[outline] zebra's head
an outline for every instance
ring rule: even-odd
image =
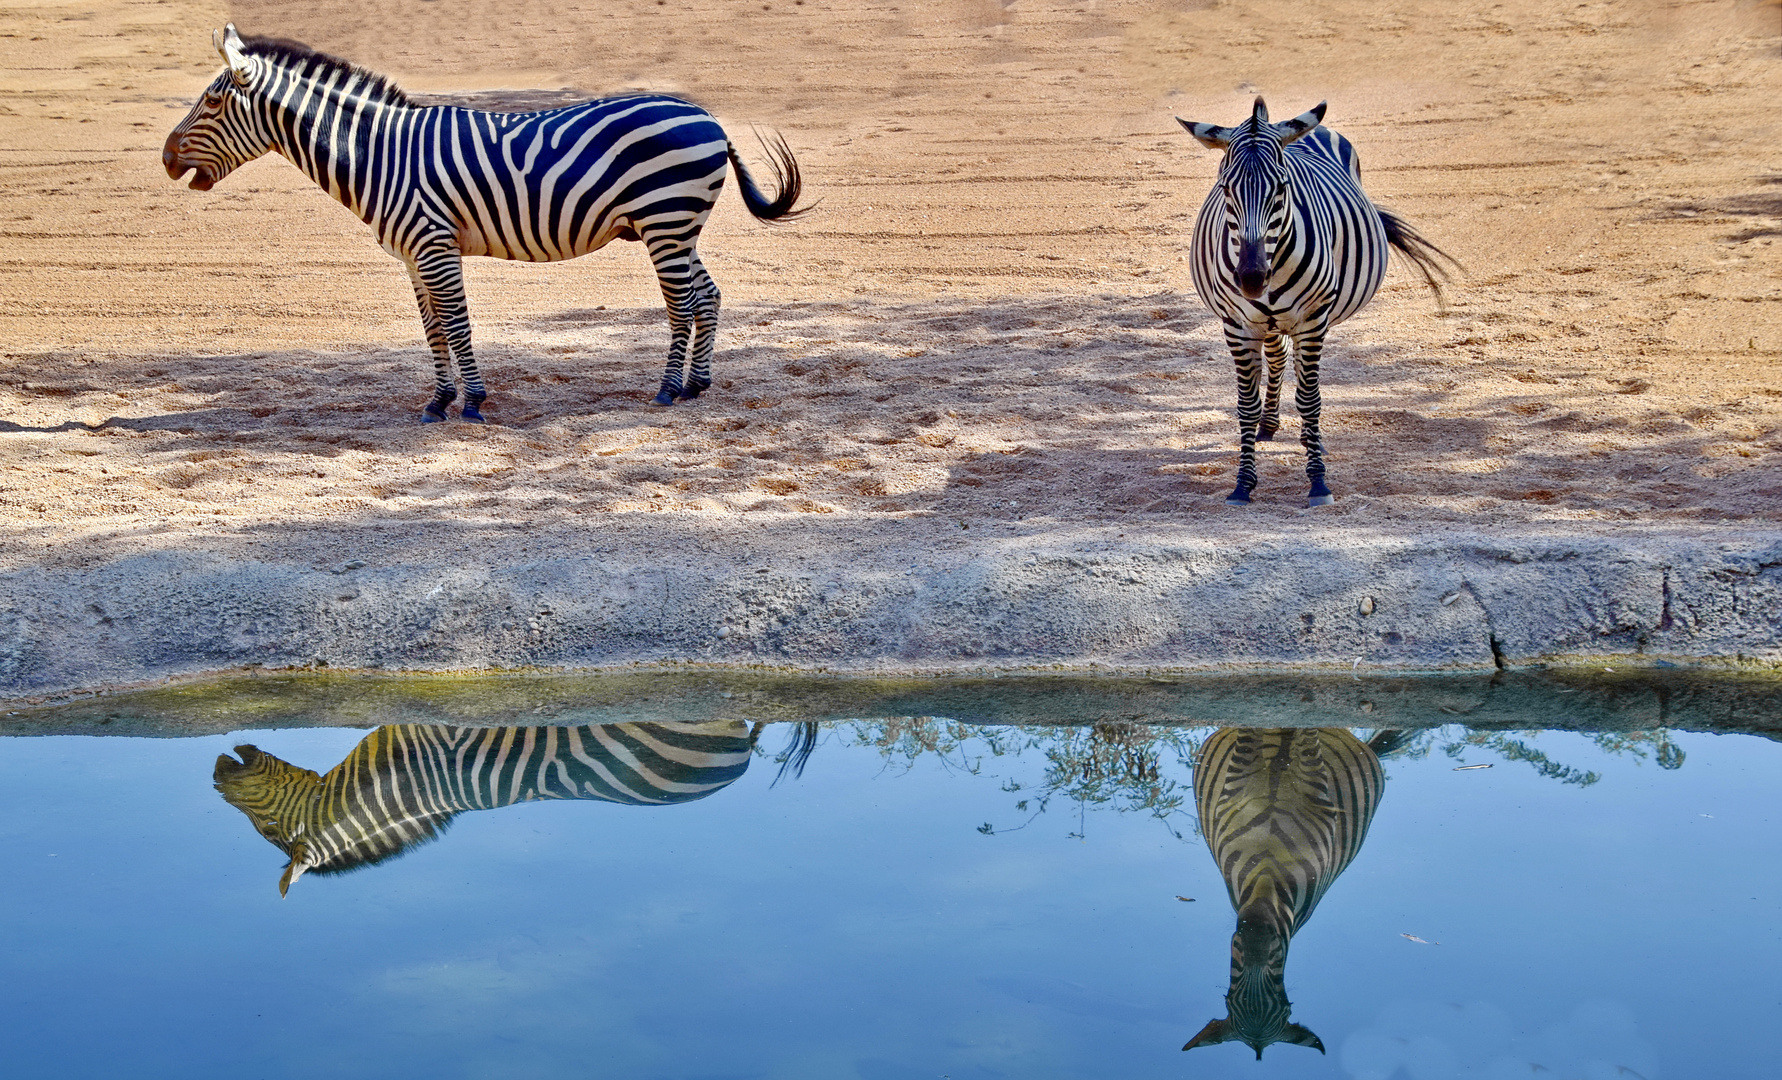
[[[1318,127],[1326,110],[1326,103],[1281,124],[1271,124],[1263,98],[1257,97],[1251,118],[1233,128],[1176,119],[1195,139],[1207,147],[1226,151],[1216,183],[1224,202],[1226,259],[1235,268],[1237,285],[1245,297],[1255,300],[1264,294],[1289,217],[1291,183],[1284,148]]]
[[[449,811],[401,811],[392,809],[373,814],[354,812],[346,785],[357,782],[376,790],[389,778],[376,772],[377,732],[372,733],[343,764],[324,776],[291,764],[248,744],[234,748],[239,760],[220,754],[212,776],[215,787],[228,803],[243,812],[261,835],[290,858],[279,883],[281,896],[306,872],[328,875],[358,870],[397,856],[442,834],[455,815]],[[352,766],[370,761],[373,767],[361,770]]]
[[[213,785],[228,803],[244,813],[261,835],[291,858],[279,883],[282,897],[293,881],[317,864],[310,844],[323,791],[322,778],[313,771],[294,766],[249,744],[235,747],[239,760],[219,754],[213,773]]]
[[[1284,971],[1290,935],[1282,926],[1241,919],[1231,942],[1232,968],[1230,985],[1226,998],[1228,1017],[1211,1021],[1184,1046],[1183,1050],[1236,1040],[1249,1044],[1260,1061],[1264,1047],[1279,1042],[1311,1047],[1324,1054],[1326,1048],[1312,1031],[1289,1020],[1291,1005],[1284,989]]]
[[[170,177],[176,180],[193,170],[190,188],[206,192],[236,168],[274,149],[274,134],[252,101],[252,88],[261,71],[261,63],[252,54],[232,23],[214,34],[213,42],[228,66],[212,82],[184,119],[172,130],[163,147],[163,163]]]

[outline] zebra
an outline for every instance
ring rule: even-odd
[[[750,727],[739,720],[701,723],[627,723],[570,727],[452,727],[420,724],[388,725],[374,730],[323,777],[246,744],[217,758],[212,776],[215,789],[289,859],[279,883],[281,898],[304,873],[337,874],[375,865],[439,837],[458,813],[547,799],[599,800],[629,805],[668,805],[705,798],[732,783],[745,773],[764,723]],[[780,756],[781,772],[801,772],[814,744],[816,724],[801,724],[791,746]]]
[[[756,218],[773,223],[798,217],[803,180],[785,139],[763,140],[778,191],[771,199],[762,192],[714,117],[694,103],[659,94],[636,93],[531,113],[492,113],[451,106],[421,107],[386,77],[290,40],[240,36],[231,22],[212,39],[228,65],[168,137],[162,152],[166,171],[175,181],[192,171],[191,189],[208,191],[236,168],[275,149],[373,229],[382,247],[407,267],[435,364],[435,388],[421,421],[442,422],[457,394],[451,368],[454,361],[465,388],[461,419],[481,424],[488,393],[474,358],[461,258],[477,255],[525,261],[558,261],[586,255],[617,239],[644,243],[666,302],[672,339],[656,405],[692,399],[708,388],[721,294],[696,252],[697,239],[723,185],[727,163],[735,170],[744,204]]]
[[[1326,103],[1280,124],[1271,124],[1263,98],[1257,97],[1250,118],[1234,128],[1175,119],[1202,145],[1225,151],[1216,182],[1198,214],[1192,236],[1191,270],[1196,292],[1223,324],[1225,339],[1236,363],[1241,450],[1237,482],[1226,503],[1247,506],[1258,481],[1255,442],[1271,439],[1279,427],[1279,400],[1289,337],[1295,345],[1296,397],[1310,488],[1307,506],[1331,505],[1320,426],[1319,361],[1327,331],[1362,308],[1378,290],[1386,271],[1389,247],[1401,251],[1441,301],[1437,275],[1448,277],[1440,260],[1459,265],[1399,217],[1371,203],[1361,187],[1359,160],[1348,139],[1322,126]],[[1259,396],[1260,366],[1267,363],[1266,401]]]
[[[1253,1048],[1259,1061],[1265,1046],[1281,1041],[1325,1051],[1314,1032],[1289,1020],[1291,1006],[1284,987],[1284,967],[1291,938],[1309,919],[1322,896],[1358,853],[1383,792],[1384,774],[1378,758],[1396,745],[1401,733],[1386,730],[1365,744],[1347,730],[1308,728],[1260,729],[1224,728],[1211,735],[1197,754],[1193,780],[1199,823],[1239,919],[1231,943],[1230,985],[1226,997],[1227,1017],[1209,1022],[1182,1050],[1239,1039]]]

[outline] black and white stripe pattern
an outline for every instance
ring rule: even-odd
[[[212,777],[224,799],[248,816],[260,834],[291,858],[280,881],[281,896],[304,872],[337,873],[372,865],[437,837],[458,813],[547,799],[599,800],[630,805],[665,805],[701,799],[732,783],[747,770],[758,731],[739,721],[705,723],[640,723],[566,727],[465,728],[424,725],[394,725],[377,728],[325,776],[289,764],[250,745],[235,747],[240,760],[220,755]]]
[[[192,188],[206,191],[237,167],[272,150],[280,152],[374,230],[383,248],[408,267],[436,367],[436,389],[422,420],[439,421],[456,395],[452,365],[465,385],[464,419],[479,421],[487,391],[474,358],[460,259],[471,254],[526,261],[556,261],[588,254],[617,239],[644,242],[667,303],[672,341],[656,404],[694,397],[709,386],[720,296],[695,247],[724,182],[727,164],[735,170],[749,212],[766,221],[793,218],[801,187],[797,164],[782,139],[768,147],[780,191],[771,199],[761,192],[716,121],[697,105],[671,97],[643,94],[589,102],[538,113],[490,113],[455,107],[419,107],[385,78],[290,41],[238,37],[232,24],[215,37],[228,66],[165,141],[163,163],[175,180],[193,170]]]
[[[1179,121],[1202,145],[1226,151],[1217,180],[1197,218],[1192,241],[1191,269],[1197,293],[1223,323],[1225,338],[1236,362],[1241,449],[1237,484],[1227,503],[1247,504],[1257,483],[1255,443],[1272,438],[1279,425],[1279,399],[1289,337],[1295,345],[1296,397],[1310,483],[1308,506],[1327,505],[1335,500],[1327,484],[1320,420],[1319,362],[1326,332],[1362,308],[1376,294],[1386,271],[1389,247],[1402,251],[1433,289],[1443,254],[1397,217],[1374,206],[1362,190],[1358,158],[1347,139],[1321,126],[1325,104],[1281,124],[1271,124],[1260,96],[1249,119],[1235,128]],[[1263,369],[1267,371],[1266,401],[1261,390]]]
[[[1284,989],[1284,970],[1290,938],[1307,922],[1328,888],[1357,855],[1383,792],[1384,775],[1374,748],[1393,736],[1389,732],[1366,745],[1345,729],[1226,729],[1214,733],[1201,748],[1194,768],[1194,788],[1201,829],[1225,883],[1239,922],[1231,942],[1231,975],[1226,1018],[1212,1021],[1182,1049],[1240,1039],[1261,1055],[1264,1046],[1283,1041],[1325,1050],[1313,1032],[1289,1020],[1291,1006]]]

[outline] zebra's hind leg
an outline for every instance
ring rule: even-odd
[[[691,256],[694,304],[693,311],[694,334],[687,378],[679,396],[681,400],[692,400],[712,385],[711,362],[714,354],[721,294],[695,251]]]
[[[1271,441],[1279,428],[1280,397],[1287,350],[1285,338],[1279,333],[1271,332],[1265,336],[1263,345],[1267,368],[1267,385],[1257,437],[1259,441]]]
[[[691,236],[684,233],[658,234],[645,237],[666,304],[670,327],[670,346],[663,379],[652,404],[669,407],[685,392],[684,370],[692,339],[698,298],[694,270],[696,263],[691,243],[697,229]]]
[[[1295,361],[1297,381],[1296,402],[1301,419],[1301,442],[1307,454],[1306,473],[1310,483],[1307,505],[1313,507],[1333,504],[1335,499],[1326,482],[1326,472],[1320,427],[1321,399],[1319,384],[1319,368],[1324,332],[1322,326],[1295,335]]]
[[[1261,338],[1249,335],[1248,327],[1226,326],[1226,340],[1233,354],[1238,384],[1238,413],[1240,428],[1240,461],[1236,487],[1225,501],[1232,505],[1247,505],[1258,482],[1256,463],[1256,445],[1262,408],[1259,383],[1263,358]]]

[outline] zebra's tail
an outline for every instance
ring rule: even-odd
[[[757,137],[768,157],[768,163],[774,175],[777,195],[770,199],[763,193],[746,167],[732,143],[727,142],[727,153],[738,180],[741,196],[752,215],[761,220],[771,222],[795,219],[815,208],[795,206],[802,195],[802,182],[799,166],[783,137],[775,133],[771,142],[757,133]]]
[[[1440,282],[1452,280],[1445,263],[1458,270],[1461,264],[1424,237],[1405,220],[1384,208],[1376,207],[1390,245],[1406,257],[1435,295],[1438,305],[1445,304]]]
[[[819,724],[807,721],[798,723],[788,744],[775,759],[779,766],[775,779],[770,786],[776,785],[790,773],[794,778],[801,777],[807,762],[816,746],[819,733]]]

